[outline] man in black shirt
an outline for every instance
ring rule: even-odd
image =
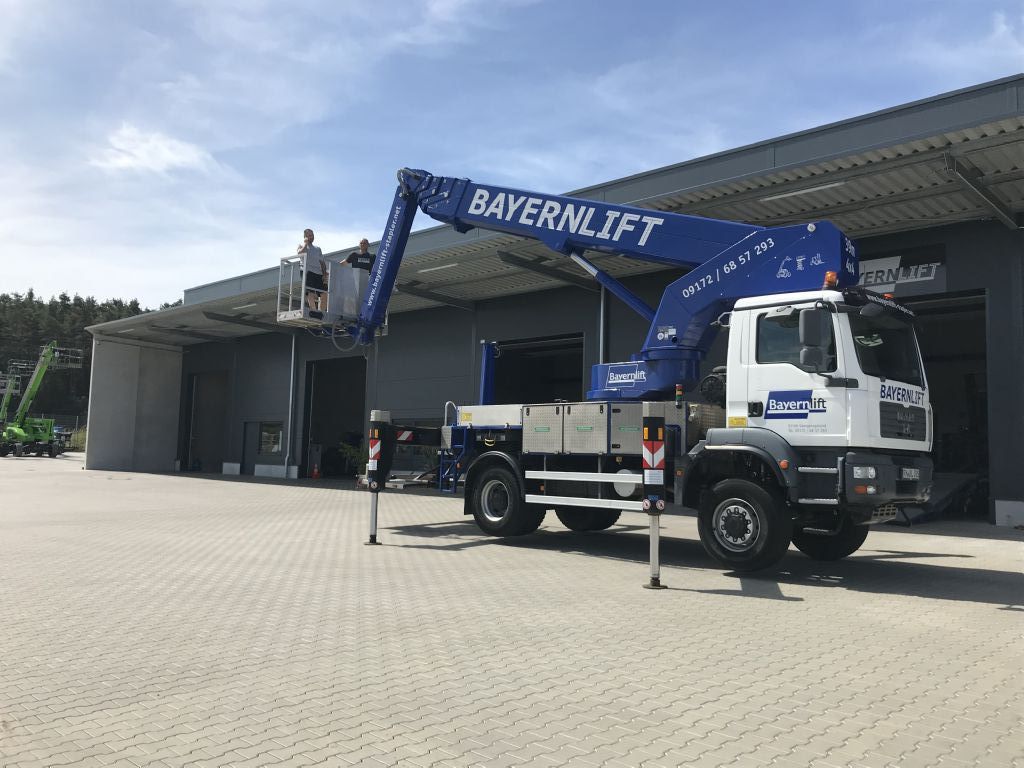
[[[373,265],[375,259],[375,255],[369,252],[369,241],[364,237],[359,244],[359,251],[355,251],[349,254],[345,262],[353,267],[370,271]]]

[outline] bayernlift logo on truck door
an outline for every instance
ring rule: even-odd
[[[807,419],[809,414],[826,412],[826,398],[812,396],[812,390],[796,390],[792,391],[770,391],[768,396],[764,419]]]

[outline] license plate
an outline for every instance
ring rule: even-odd
[[[904,467],[901,470],[901,476],[902,480],[920,480],[920,468]]]

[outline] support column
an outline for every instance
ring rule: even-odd
[[[386,480],[390,465],[390,458],[393,447],[390,440],[390,412],[372,409],[370,417],[370,427],[368,439],[368,451],[367,480],[370,493],[370,524],[367,545],[378,545],[378,510],[379,494]]]
[[[643,588],[652,589],[666,589],[660,580],[660,516],[665,507],[665,418],[644,415],[643,422],[642,461],[643,465],[643,509],[649,515],[650,567],[650,580]]]

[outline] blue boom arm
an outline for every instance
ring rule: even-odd
[[[433,176],[425,171],[403,169],[398,173],[399,184],[356,325],[348,330],[363,343],[369,343],[384,319],[417,208],[462,232],[475,228],[499,231],[539,240],[555,252],[568,256],[652,323],[643,348],[630,362],[594,366],[589,399],[653,399],[670,396],[676,383],[694,381],[715,333],[711,321],[741,297],[819,289],[827,271],[837,272],[839,288],[857,284],[858,264],[852,242],[828,222],[770,228],[562,196],[554,196],[474,183],[466,179]],[[668,286],[657,310],[648,307],[618,282],[585,259],[585,251],[613,254],[692,270]]]

